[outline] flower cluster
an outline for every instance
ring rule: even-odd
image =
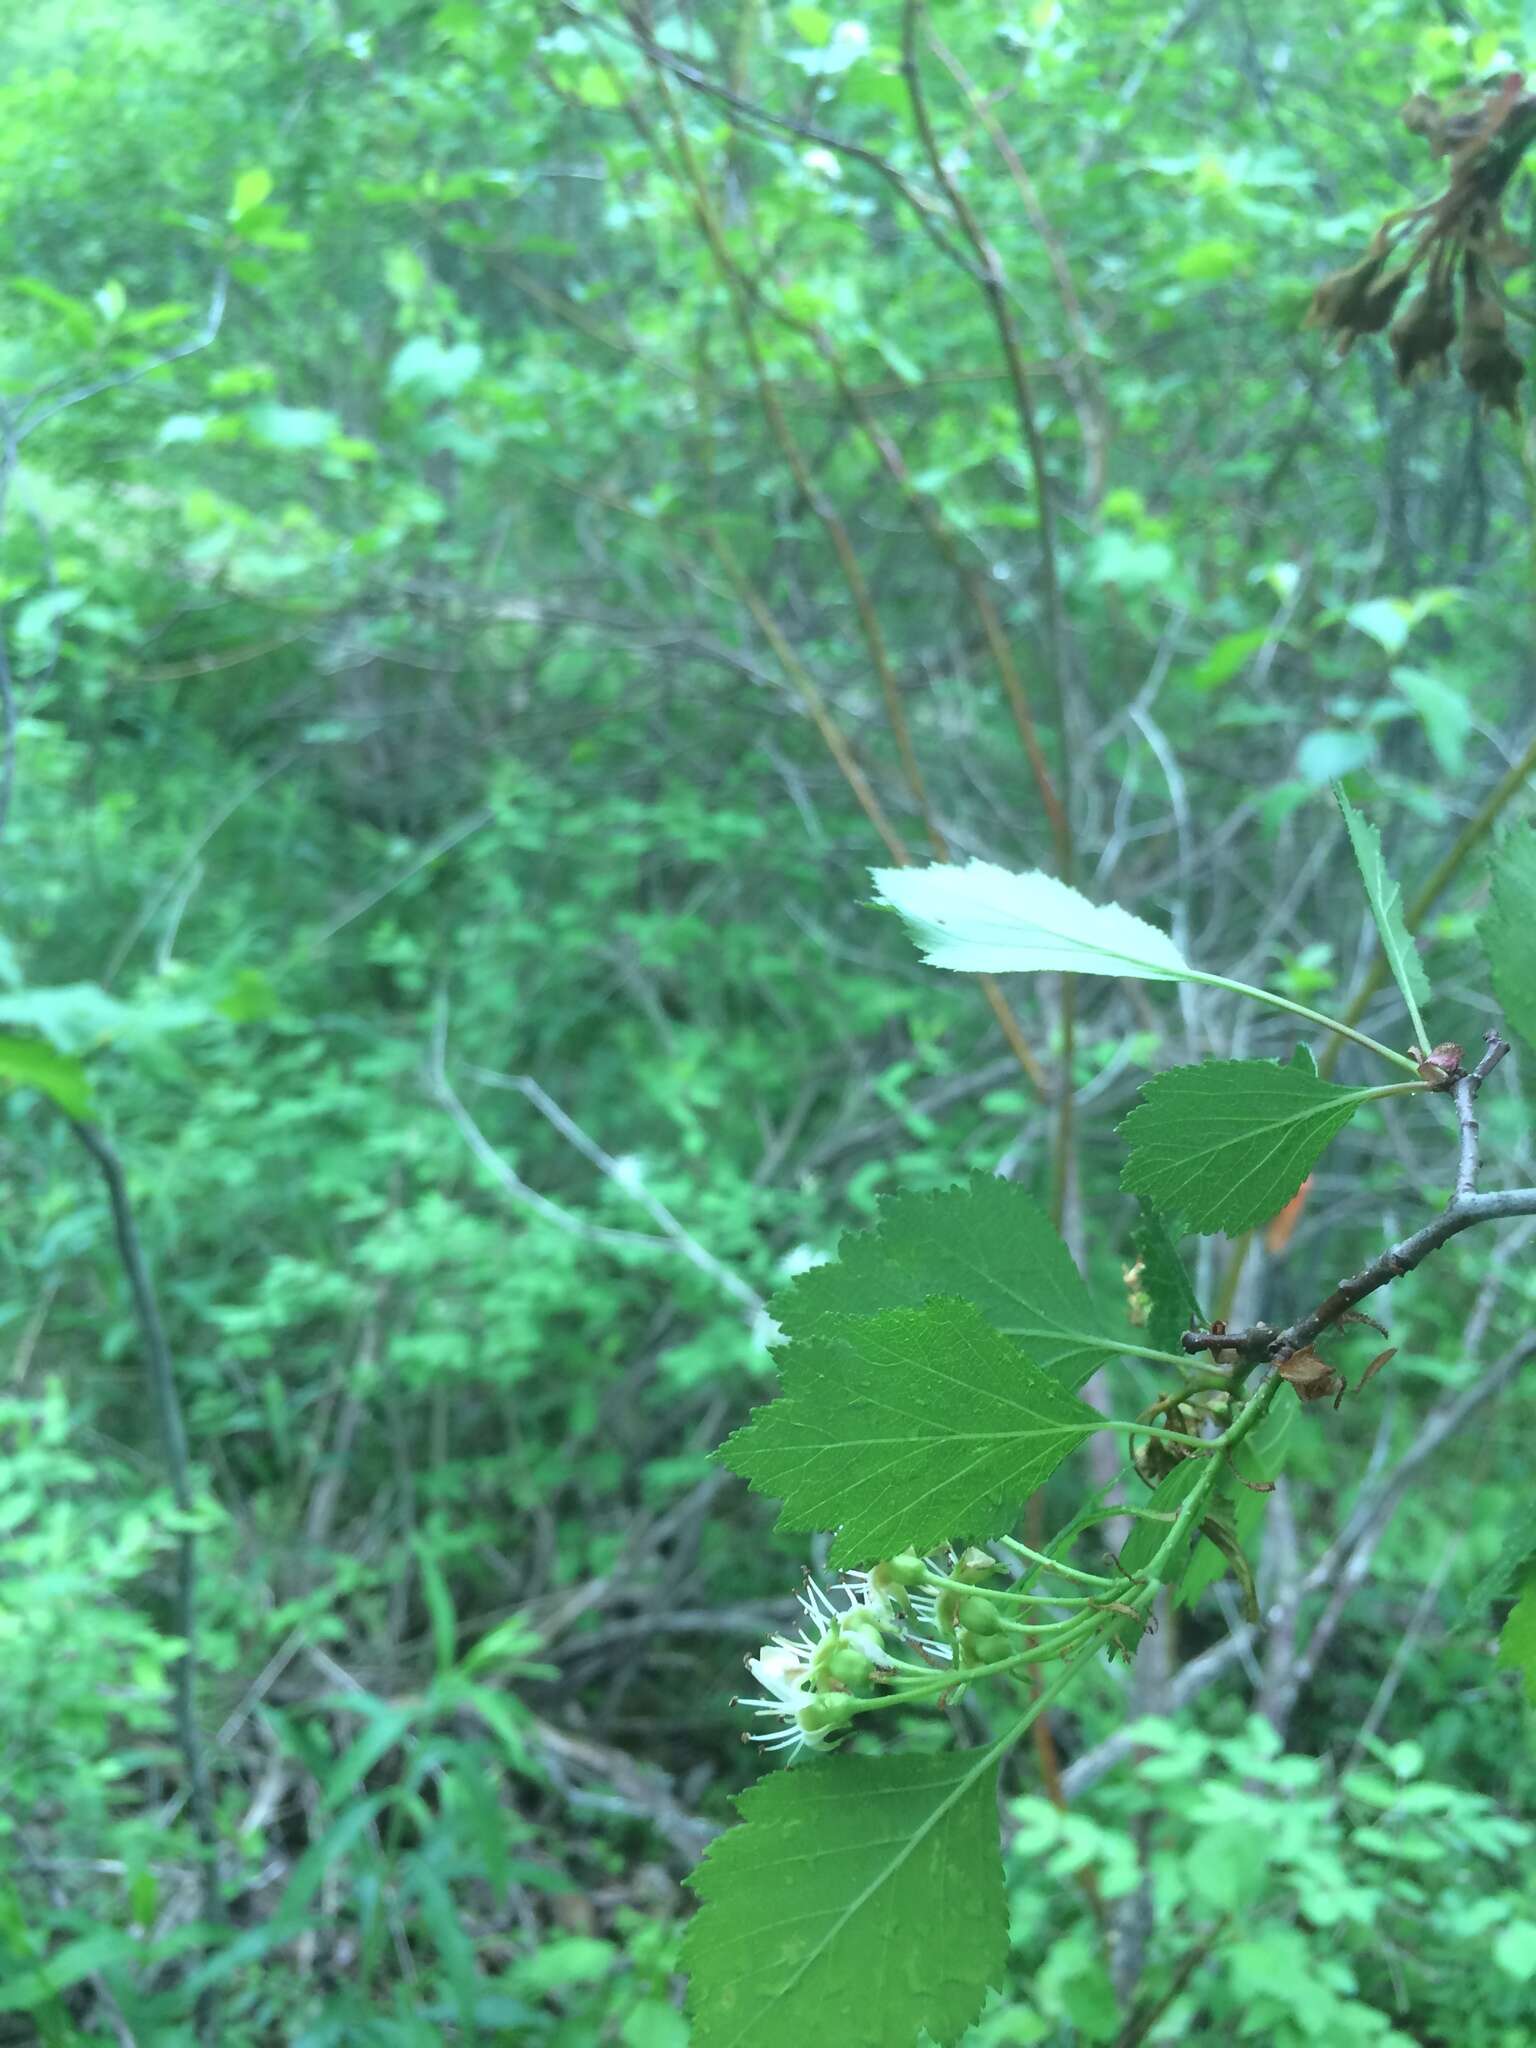
[[[861,1712],[896,1701],[939,1703],[958,1697],[971,1677],[1053,1652],[1043,1640],[1054,1632],[1045,1616],[1025,1622],[1008,1589],[988,1589],[984,1581],[1001,1576],[1002,1566],[985,1550],[970,1548],[933,1561],[908,1553],[863,1572],[848,1573],[830,1595],[809,1579],[800,1601],[806,1624],[794,1635],[778,1634],[746,1663],[762,1695],[735,1701],[773,1725],[747,1738],[794,1759],[830,1748]]]
[[[930,1567],[912,1555],[847,1575],[831,1596],[809,1579],[800,1600],[806,1623],[795,1635],[777,1635],[745,1664],[766,1695],[734,1702],[779,1725],[747,1738],[796,1760],[801,1754],[828,1749],[864,1706],[904,1688],[932,1691],[935,1672],[944,1670],[954,1653],[943,1641],[926,1640],[922,1630],[925,1602],[908,1590],[928,1577]]]
[[[1505,189],[1527,147],[1536,137],[1536,95],[1526,93],[1522,74],[1510,74],[1465,107],[1448,106],[1424,93],[1415,94],[1402,111],[1403,120],[1448,167],[1446,187],[1433,201],[1384,220],[1364,258],[1323,280],[1314,294],[1308,321],[1335,336],[1344,354],[1360,336],[1386,331],[1400,381],[1409,384],[1443,372],[1459,335],[1458,367],[1464,382],[1487,406],[1518,416],[1518,387],[1524,375],[1524,361],[1507,339],[1505,298],[1496,266],[1526,260],[1528,254],[1507,235],[1499,210]],[[1406,297],[1416,275],[1422,282],[1412,298]]]

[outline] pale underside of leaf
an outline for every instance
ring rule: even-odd
[[[1356,811],[1341,787],[1335,783],[1334,792],[1350,838],[1387,964],[1403,997],[1417,1040],[1424,1052],[1429,1050],[1420,1006],[1429,1000],[1430,990],[1425,971],[1405,921],[1399,886],[1386,867],[1379,829]]]
[[[987,1984],[1000,1983],[1007,1950],[1006,1914],[997,1838],[995,1754],[845,1758],[773,1774],[742,1795],[742,1823],[714,1843],[689,1882],[702,1900],[683,1941],[695,2048],[777,2048],[799,2040],[836,2042],[839,2048],[883,2048],[927,2034],[938,2044],[951,2044],[979,2013]]]
[[[1119,1127],[1129,1149],[1121,1186],[1193,1231],[1237,1233],[1267,1221],[1294,1195],[1325,1146],[1350,1120],[1371,1091],[1336,1087],[1298,1068],[1261,1061],[1216,1061],[1170,1070],[1145,1086],[1142,1101]]]
[[[937,1298],[916,1309],[896,1309],[872,1316],[825,1319],[814,1335],[793,1342],[782,1357],[783,1394],[727,1440],[720,1455],[759,1490],[784,1500],[779,1528],[792,1531],[837,1530],[830,1554],[835,1565],[871,1563],[900,1552],[998,1536],[1011,1527],[1029,1494],[1101,1423],[1098,1415],[1038,1368],[964,1301]]]
[[[1186,979],[1194,973],[1167,935],[1117,905],[1097,905],[1060,880],[1039,871],[1014,873],[987,861],[973,860],[967,863],[870,870],[880,899],[900,912],[930,965],[973,973],[1068,972],[1167,981]]]

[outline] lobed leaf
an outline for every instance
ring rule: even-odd
[[[887,2048],[925,2036],[945,2048],[978,2017],[988,1985],[1001,1985],[1007,1952],[1007,1920],[997,1826],[995,1758],[987,1753],[849,1758],[773,1773],[741,1795],[741,1823],[714,1842],[688,1883],[702,1902],[683,1936],[693,2048],[781,2048],[789,2041],[835,2042],[838,2048]]]
[[[772,1311],[785,1335],[795,1341],[813,1332],[825,1316],[872,1315],[892,1307],[916,1307],[933,1295],[957,1296],[972,1303],[995,1329],[1018,1340],[1034,1363],[1070,1390],[1084,1383],[1117,1346],[1065,1246],[1041,1207],[1017,1184],[978,1173],[962,1186],[933,1193],[900,1195],[883,1201],[873,1227],[844,1237],[835,1261],[806,1271],[772,1302]]]
[[[959,971],[993,973],[1056,971],[1167,981],[1186,979],[1194,973],[1168,936],[1117,905],[1096,905],[1070,886],[1038,870],[1016,874],[984,860],[871,871],[879,900],[899,911],[929,964]]]
[[[1120,1183],[1125,1190],[1192,1230],[1238,1233],[1268,1220],[1293,1196],[1328,1142],[1342,1130],[1372,1091],[1346,1088],[1322,1081],[1301,1066],[1255,1061],[1217,1061],[1177,1068],[1154,1078],[1143,1089],[1142,1100],[1118,1128],[1130,1148]]]
[[[920,1308],[895,1308],[876,1315],[824,1319],[813,1334],[790,1344],[781,1361],[783,1392],[726,1441],[719,1455],[758,1490],[782,1498],[781,1531],[836,1530],[829,1558],[837,1566],[872,1563],[910,1548],[922,1552],[948,1542],[984,1541],[1009,1529],[1027,1498],[1100,1423],[1098,1415],[1032,1362],[965,1301],[935,1297]]]
[[[1493,988],[1502,1010],[1505,1023],[1536,1051],[1536,828],[1519,828],[1509,833],[1495,853],[1491,866],[1490,899],[1478,924],[1478,935],[1489,962]]]
[[[1399,886],[1387,871],[1379,829],[1355,810],[1340,785],[1334,784],[1334,792],[1348,832],[1389,969],[1402,995],[1419,1045],[1427,1053],[1430,1048],[1420,1006],[1430,999],[1430,986],[1404,918]]]

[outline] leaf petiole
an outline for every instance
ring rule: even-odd
[[[1185,979],[1245,996],[1262,1004],[1301,1018],[1322,1029],[1350,1040],[1416,1076],[1417,1069],[1414,1061],[1345,1023],[1266,990],[1221,976],[1190,970]]]

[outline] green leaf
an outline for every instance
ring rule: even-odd
[[[894,1307],[916,1307],[933,1295],[958,1296],[974,1305],[994,1328],[1018,1340],[1032,1361],[1069,1390],[1081,1386],[1117,1347],[1063,1243],[1040,1207],[1020,1185],[980,1173],[961,1186],[933,1193],[902,1195],[882,1201],[874,1227],[844,1237],[835,1261],[804,1272],[771,1305],[784,1335],[794,1341],[816,1330],[824,1316],[872,1315]]]
[[[1205,1327],[1205,1321],[1174,1239],[1162,1217],[1145,1208],[1132,1241],[1142,1265],[1141,1285],[1151,1304],[1145,1335],[1150,1347],[1179,1354],[1184,1330]]]
[[[1496,1966],[1519,1982],[1528,1982],[1536,1977],[1536,1922],[1524,1919],[1516,1919],[1507,1924],[1493,1940],[1492,1955]]]
[[[830,1560],[837,1566],[871,1563],[903,1551],[995,1537],[1009,1529],[1026,1499],[1100,1423],[1100,1418],[1002,1336],[968,1302],[937,1297],[917,1309],[897,1308],[869,1316],[824,1319],[813,1335],[792,1342],[781,1358],[782,1393],[725,1442],[719,1455],[755,1487],[785,1501],[778,1528],[788,1531],[836,1530]]]
[[[1376,755],[1375,741],[1367,734],[1328,727],[1307,734],[1298,747],[1296,760],[1297,770],[1303,781],[1318,787],[1367,764]]]
[[[1096,905],[1062,882],[1039,871],[1013,873],[987,861],[973,860],[966,864],[871,870],[879,899],[901,913],[929,964],[959,971],[989,973],[1055,971],[1107,975],[1158,981],[1178,981],[1194,974],[1168,936],[1116,905]]]
[[[37,1032],[61,1053],[83,1052],[112,1040],[138,1040],[205,1021],[209,1013],[205,1005],[193,1001],[152,995],[132,1004],[122,1002],[93,983],[78,983],[47,987],[29,987],[0,991],[0,1024]]]
[[[1389,654],[1398,653],[1406,643],[1414,623],[1411,607],[1397,598],[1374,598],[1352,605],[1345,615],[1348,624],[1372,638]]]
[[[1523,1579],[1518,1599],[1507,1617],[1500,1637],[1497,1661],[1499,1667],[1518,1670],[1522,1676],[1527,1699],[1536,1706],[1536,1569],[1528,1569]]]
[[[1448,777],[1459,777],[1465,770],[1466,742],[1472,727],[1472,711],[1463,691],[1418,668],[1399,666],[1392,671],[1393,684],[1419,717],[1439,767]]]
[[[274,188],[274,181],[270,171],[262,167],[253,167],[241,173],[236,179],[229,209],[229,221],[236,223],[266,203]]]
[[[685,1932],[681,1961],[689,1973],[693,2048],[782,2048],[793,2041],[836,2043],[838,2048],[890,2048],[924,2036],[946,2048],[976,2019],[988,1985],[1001,1985],[1007,1950],[1007,1920],[997,1826],[995,1759],[985,1752],[879,1758],[851,1757],[772,1774],[738,1800],[743,1822],[715,1841],[688,1882],[702,1903]]]
[[[256,445],[279,451],[307,451],[325,447],[342,429],[336,413],[321,409],[266,403],[249,408],[242,416],[245,433]]]
[[[1225,636],[1190,673],[1187,679],[1191,687],[1202,692],[1216,689],[1236,675],[1270,638],[1270,627],[1257,627]]]
[[[483,360],[483,352],[476,344],[465,342],[447,346],[431,336],[420,335],[405,343],[391,362],[388,379],[391,390],[407,390],[424,399],[432,400],[449,398],[460,393],[479,371]]]
[[[39,1090],[74,1118],[89,1118],[92,1108],[90,1081],[81,1062],[37,1040],[0,1036],[0,1080]]]
[[[1429,983],[1403,916],[1399,886],[1386,869],[1379,829],[1358,813],[1337,783],[1334,792],[1350,838],[1387,963],[1406,1004],[1417,1042],[1426,1054],[1430,1048],[1420,1007],[1430,996]]]
[[[1174,1069],[1145,1084],[1141,1101],[1118,1128],[1131,1149],[1120,1180],[1123,1188],[1193,1231],[1239,1233],[1272,1218],[1297,1190],[1323,1149],[1374,1092],[1327,1084],[1297,1067],[1259,1061],[1213,1061]]]
[[[1478,924],[1478,936],[1490,965],[1492,984],[1506,1024],[1536,1050],[1536,828],[1520,827],[1510,833],[1498,848],[1492,861],[1490,900]]]

